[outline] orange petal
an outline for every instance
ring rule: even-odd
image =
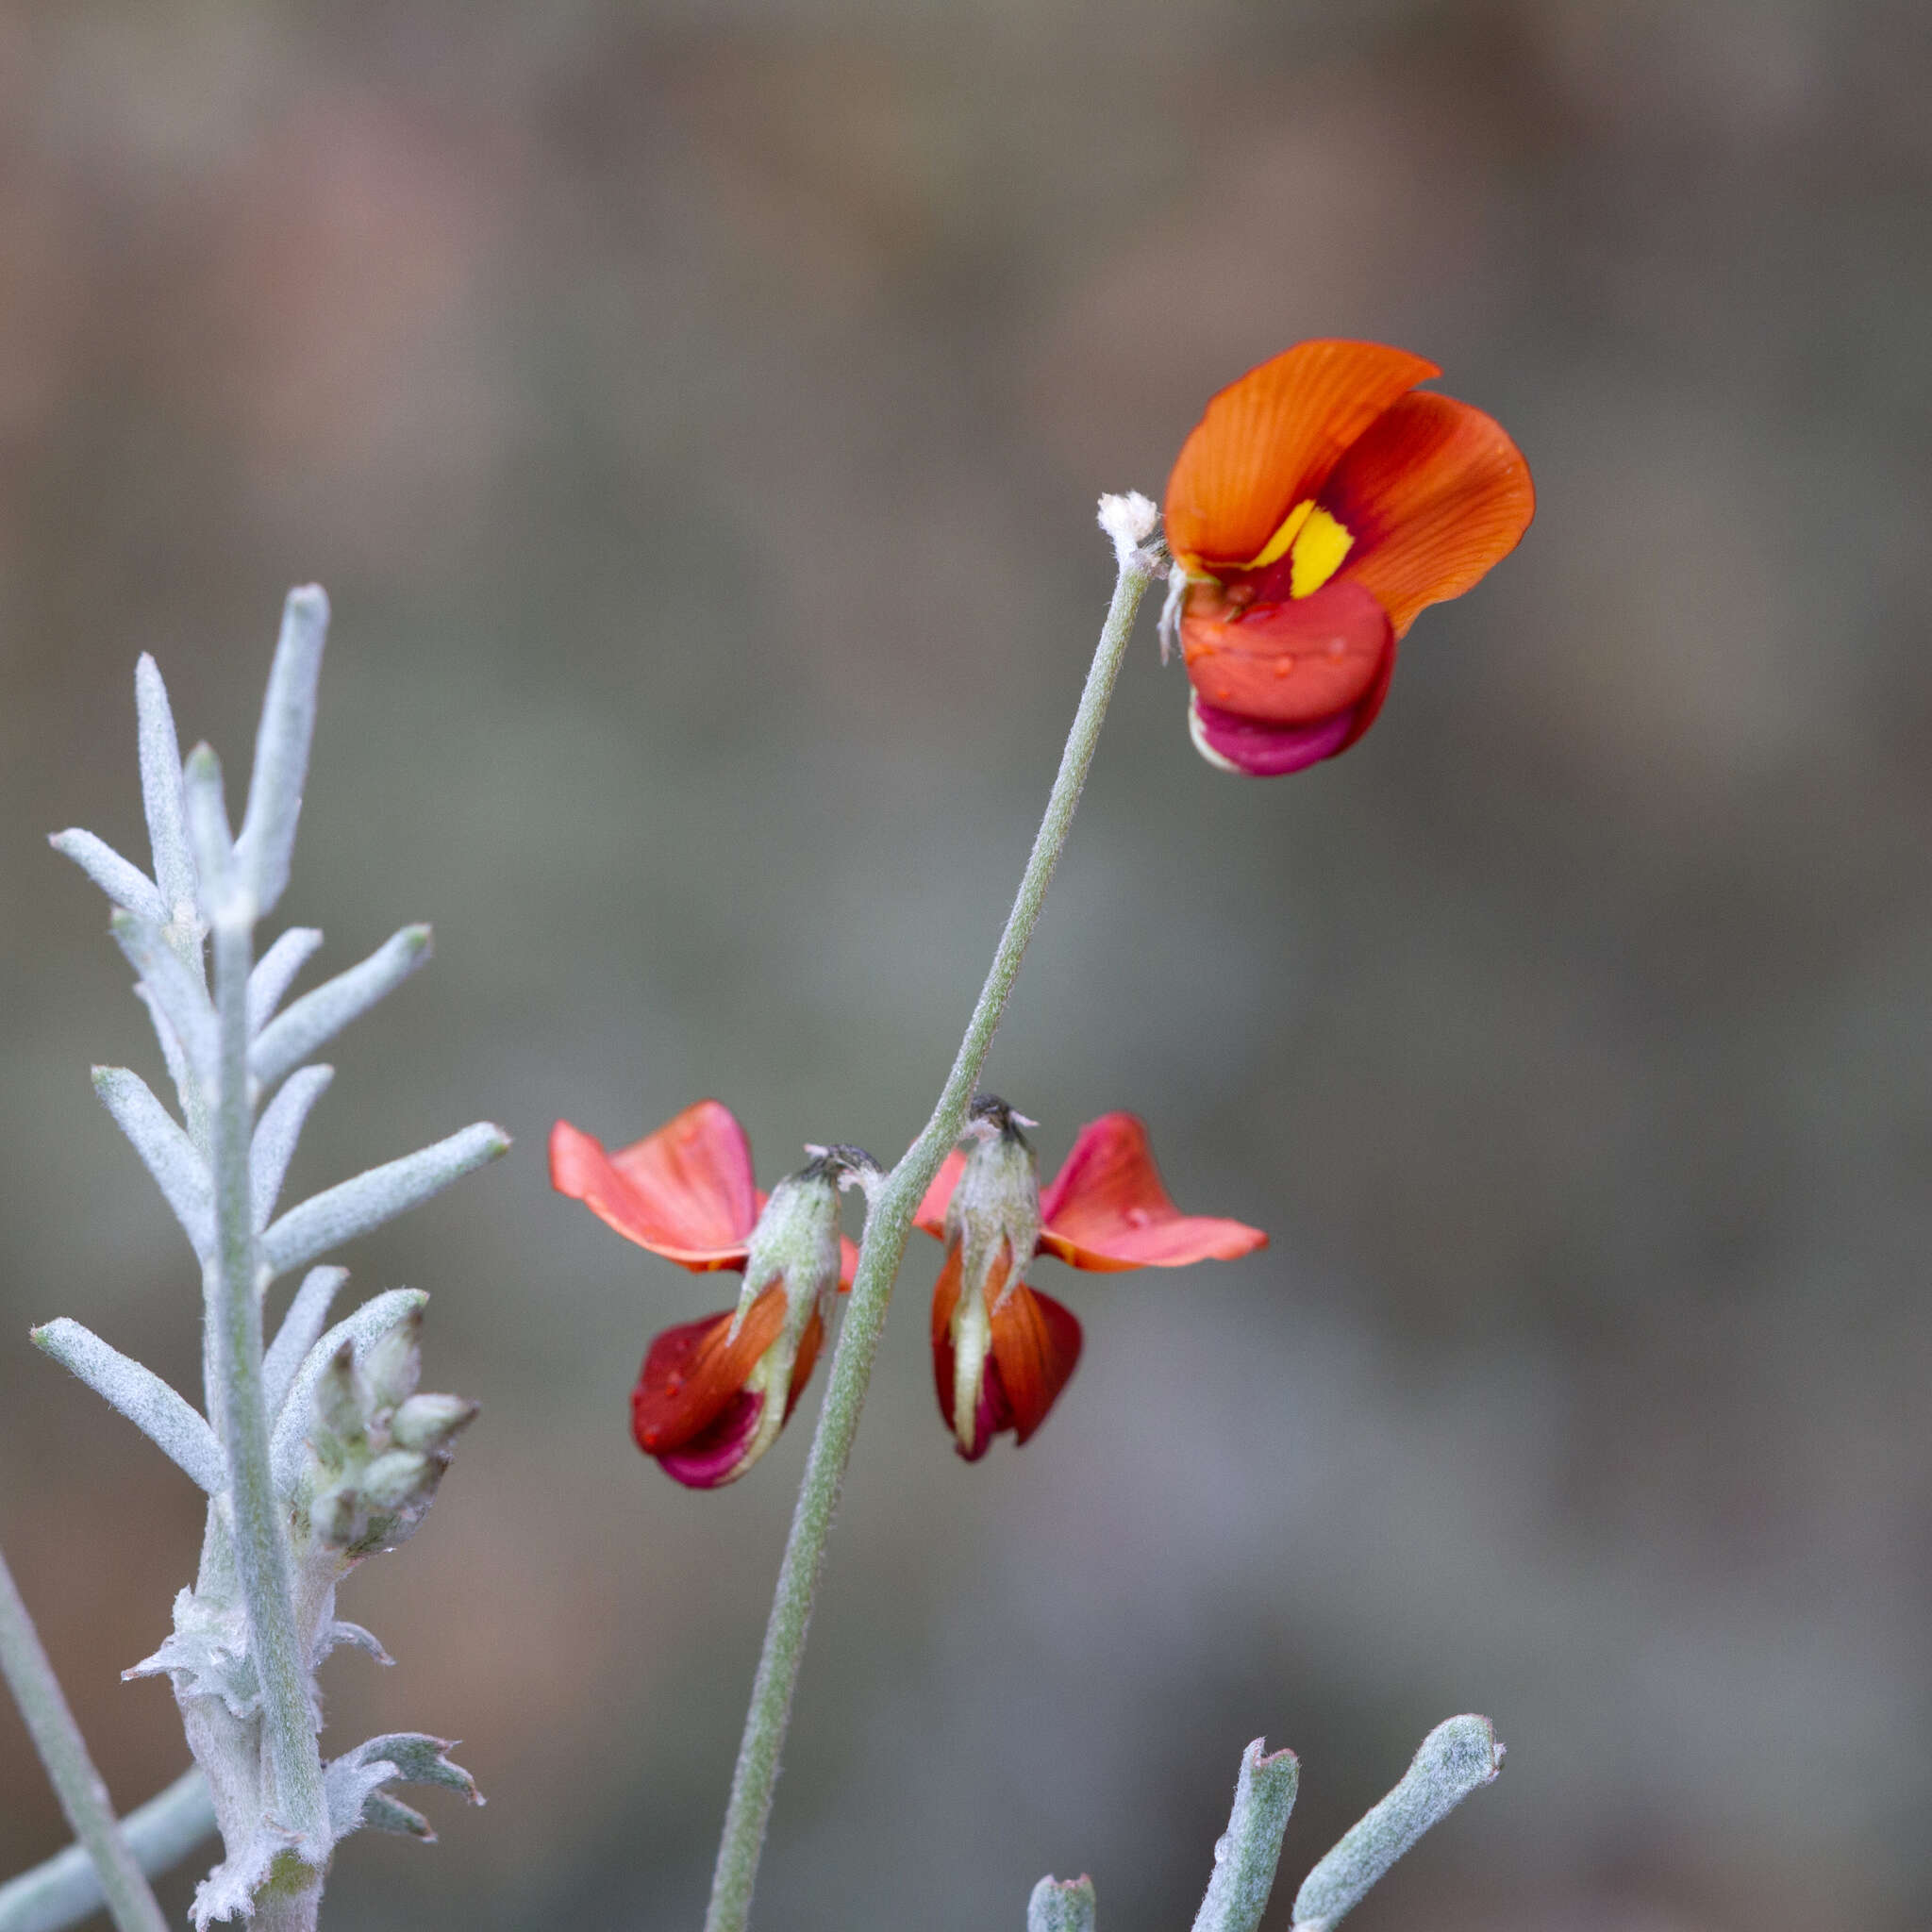
[[[840,1292],[849,1292],[855,1280],[858,1256],[858,1246],[849,1238],[841,1234],[841,1271],[838,1287]]]
[[[1182,1215],[1168,1196],[1152,1156],[1144,1124],[1130,1113],[1115,1111],[1084,1127],[1061,1169],[1042,1193],[1041,1251],[1086,1270],[1121,1271],[1145,1266],[1179,1266],[1208,1258],[1233,1259],[1266,1245],[1264,1232],[1233,1220]]]
[[[729,1310],[664,1331],[652,1341],[632,1396],[633,1434],[641,1448],[657,1457],[677,1450],[704,1431],[741,1392],[758,1358],[771,1347],[784,1325],[787,1300],[782,1286],[774,1285],[757,1298],[734,1338],[729,1334],[734,1311]]]
[[[1533,516],[1536,497],[1528,468],[1515,443],[1491,416],[1465,403],[1431,392],[1404,396],[1373,424],[1349,449],[1319,493],[1322,504],[1356,539],[1336,578],[1359,584],[1383,603],[1399,638],[1424,607],[1466,591],[1521,540]]]
[[[1378,600],[1358,584],[1337,580],[1301,599],[1240,606],[1223,595],[1218,585],[1191,584],[1181,621],[1181,640],[1190,680],[1204,701],[1220,710],[1275,724],[1310,724],[1355,706],[1374,684],[1393,643],[1389,619]]]
[[[993,1306],[991,1318],[991,1369],[999,1375],[1007,1414],[995,1426],[1013,1426],[1017,1443],[1023,1446],[1039,1427],[1075,1368],[1081,1349],[1081,1327],[1076,1318],[1059,1303],[1020,1282]]]
[[[560,1120],[553,1128],[550,1144],[551,1176],[556,1191],[582,1201],[608,1224],[627,1239],[696,1272],[741,1266],[759,1207],[745,1134],[728,1109],[712,1099],[689,1108],[653,1134],[611,1156],[598,1141]]]
[[[1316,492],[1344,450],[1391,405],[1420,382],[1441,374],[1434,364],[1405,351],[1368,342],[1327,340],[1301,342],[1265,362],[1216,395],[1183,446],[1169,478],[1164,508],[1166,539],[1177,558],[1210,568],[1244,565],[1260,555],[1291,508]]]
[[[966,1162],[966,1152],[957,1148],[946,1156],[913,1217],[915,1225],[937,1238],[944,1240],[946,1209]]]

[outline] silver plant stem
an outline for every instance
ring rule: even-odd
[[[70,1824],[98,1872],[101,1891],[119,1932],[166,1932],[166,1924],[149,1885],[117,1824],[107,1788],[92,1761],[83,1738],[4,1557],[0,1555],[0,1667],[17,1702]]]
[[[308,1695],[308,1672],[297,1637],[289,1554],[272,1475],[262,1371],[262,1329],[250,1161],[252,1121],[248,1093],[247,982],[252,963],[252,899],[239,891],[225,898],[213,921],[214,998],[217,1018],[219,1083],[210,1133],[216,1216],[216,1253],[209,1284],[219,1427],[229,1473],[234,1554],[262,1691],[265,1739],[279,1821],[299,1836],[309,1863],[322,1864],[330,1840],[320,1755]]]
[[[896,1276],[917,1207],[962,1127],[979,1075],[1071,825],[1141,604],[1161,563],[1151,506],[1142,499],[1103,498],[1102,523],[1115,541],[1119,575],[1049,799],[1002,937],[941,1095],[924,1130],[872,1196],[858,1267],[785,1550],[734,1774],[706,1920],[706,1932],[744,1932],[813,1604],[832,1524]]]

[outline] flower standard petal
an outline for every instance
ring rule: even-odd
[[[622,1236],[694,1272],[742,1267],[762,1201],[753,1182],[749,1149],[738,1122],[719,1102],[706,1101],[687,1109],[647,1138],[610,1156],[596,1139],[559,1120],[552,1130],[550,1152],[552,1183],[558,1191],[581,1201]]]
[[[1426,605],[1462,594],[1519,542],[1535,514],[1535,492],[1527,464],[1512,440],[1491,416],[1466,403],[1432,392],[1406,395],[1371,425],[1341,458],[1320,491],[1320,503],[1354,539],[1335,581],[1360,585],[1383,605],[1399,638]]]
[[[1085,1126],[1055,1179],[1042,1191],[1041,1250],[1081,1269],[1112,1272],[1149,1266],[1180,1266],[1209,1258],[1235,1259],[1267,1244],[1265,1232],[1229,1219],[1183,1215],[1167,1193],[1152,1154],[1145,1124],[1130,1113],[1115,1111]]]
[[[1264,555],[1292,511],[1315,494],[1341,455],[1383,411],[1417,384],[1441,373],[1433,363],[1402,350],[1368,342],[1326,340],[1299,343],[1263,363],[1214,396],[1181,449],[1170,476],[1163,507],[1168,545],[1185,564],[1244,568]]]

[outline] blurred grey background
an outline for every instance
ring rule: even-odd
[[[491,1808],[439,1811],[439,1847],[359,1838],[339,1858],[329,1921],[363,1928],[689,1927],[699,1916],[738,1722],[811,1414],[734,1491],[682,1492],[629,1445],[625,1396],[648,1334],[724,1301],[548,1191],[543,1137],[560,1113],[616,1145],[710,1092],[741,1112],[767,1182],[820,1138],[896,1153],[923,1121],[988,958],[1053,767],[1110,579],[1095,494],[1159,486],[1208,392],[1295,338],[1355,333],[1417,347],[1520,438],[1542,502],[1523,551],[1415,632],[1383,723],[1345,759],[1276,785],[1218,775],[1187,744],[1183,681],[1142,631],[990,1079],[1032,1114],[1049,1173],[1082,1121],[1115,1106],[1143,1112],[1180,1202],[1268,1226],[1266,1255],[1178,1274],[1035,1275],[1087,1323],[1088,1357],[1039,1441],[960,1465],[933,1407],[924,1309],[938,1250],[909,1257],[837,1536],[760,1896],[769,1927],[1014,1926],[1040,1874],[1094,1872],[1111,1927],[1186,1924],[1248,1738],[1295,1745],[1305,1772],[1283,1873],[1294,1879],[1452,1710],[1491,1714],[1510,1767],[1361,1909],[1362,1932],[1889,1932],[1927,1923],[1931,1590],[1932,659],[1926,638],[1932,419],[1932,13],[1913,0],[1376,0],[1376,4],[558,5],[10,7],[0,12],[0,1531],[118,1800],[137,1803],[186,1761],[167,1690],[116,1674],[155,1646],[196,1552],[197,1498],[166,1462],[25,1344],[28,1322],[70,1312],[191,1387],[199,1358],[190,1256],[86,1081],[91,1060],[158,1066],[95,892],[42,841],[72,823],[140,850],[130,670],[156,652],[184,730],[243,763],[283,590],[319,577],[338,613],[290,919],[325,926],[333,969],[417,917],[436,923],[435,965],[349,1037],[291,1184],[305,1190],[485,1115],[518,1136],[508,1161],[348,1254],[358,1286],[429,1289],[428,1381],[485,1404],[425,1534],[344,1591],[401,1665],[332,1662],[329,1744],[400,1726],[460,1737]],[[0,1870],[44,1856],[64,1834],[12,1709],[0,1701]]]

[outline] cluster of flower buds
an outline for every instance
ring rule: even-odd
[[[809,1165],[759,1193],[743,1128],[719,1101],[705,1100],[616,1154],[564,1121],[551,1134],[552,1183],[630,1241],[691,1271],[741,1270],[745,1280],[736,1307],[663,1331],[651,1343],[632,1396],[633,1437],[672,1477],[692,1488],[714,1488],[742,1475],[772,1444],[798,1402],[823,1343],[834,1289],[849,1289],[858,1256],[838,1229],[838,1191],[878,1172],[869,1157],[854,1147],[813,1148]],[[949,1156],[918,1210],[917,1224],[948,1243],[932,1307],[932,1346],[941,1413],[962,1457],[975,1461],[1002,1431],[1026,1442],[1073,1374],[1081,1348],[1081,1324],[1068,1309],[1020,1278],[1036,1255],[1050,1255],[1078,1269],[1112,1272],[1242,1256],[1265,1244],[1265,1234],[1237,1222],[1182,1215],[1165,1191],[1140,1120],[1112,1113],[1084,1127],[1060,1172],[1043,1191],[1024,1129],[1035,1124],[994,1097],[975,1100],[960,1149]]]
[[[420,1309],[394,1324],[358,1361],[353,1341],[344,1339],[315,1383],[308,1439],[308,1466],[297,1492],[297,1529],[305,1517],[315,1542],[349,1562],[398,1546],[415,1533],[450,1462],[455,1437],[479,1413],[476,1403],[455,1395],[415,1392],[420,1366]]]

